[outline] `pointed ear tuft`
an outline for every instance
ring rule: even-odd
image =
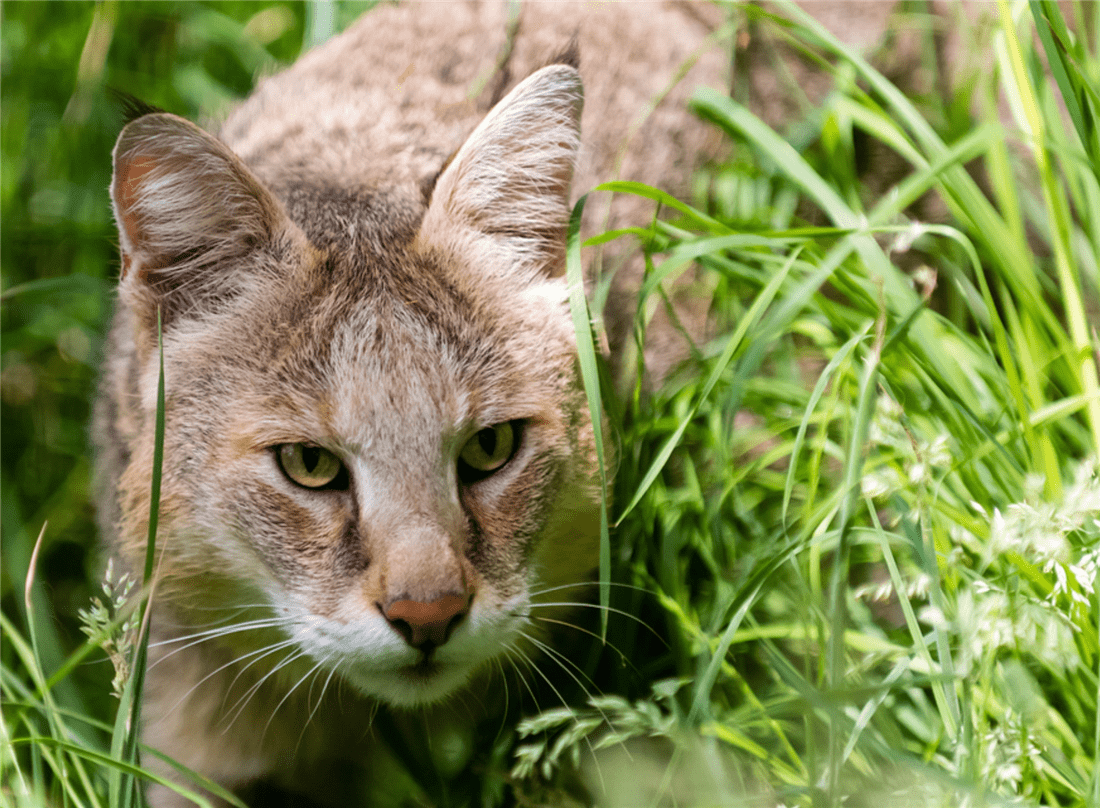
[[[531,75],[496,105],[451,160],[436,182],[420,233],[421,244],[453,248],[471,238],[486,239],[507,253],[504,257],[521,276],[558,275],[564,270],[564,238],[569,217],[570,189],[580,141],[580,119],[584,94],[579,73],[568,65],[550,65]]]
[[[129,123],[145,115],[166,113],[165,111],[136,97],[129,93],[113,87],[108,87],[107,91],[121,115],[124,123]]]
[[[114,150],[114,174],[111,190],[121,243],[123,282],[143,286],[170,309],[178,309],[206,295],[225,296],[238,281],[229,269],[217,265],[243,257],[270,238],[285,219],[279,204],[226,146],[190,122],[168,113],[146,114],[124,127]]]

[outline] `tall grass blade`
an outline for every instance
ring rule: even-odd
[[[593,428],[593,436],[598,462],[601,496],[599,566],[599,599],[601,610],[601,637],[606,638],[610,601],[611,556],[607,499],[609,495],[606,465],[606,453],[603,429],[604,421],[599,369],[593,336],[593,327],[585,295],[583,267],[580,252],[580,226],[587,195],[578,199],[572,211],[567,232],[566,271],[570,308],[577,342],[578,358]]]
[[[143,789],[133,772],[138,768],[141,708],[146,665],[153,592],[155,588],[154,569],[156,557],[156,535],[158,524],[164,445],[165,415],[165,383],[163,341],[161,314],[158,309],[157,319],[158,335],[158,380],[152,476],[150,487],[150,506],[141,598],[138,609],[140,629],[133,653],[131,676],[125,684],[121,695],[112,738],[111,754],[129,766],[110,769],[110,787],[111,805],[126,808],[133,805],[144,806]]]
[[[1068,114],[1080,141],[1093,165],[1100,165],[1100,136],[1096,124],[1096,111],[1092,106],[1097,100],[1097,92],[1081,75],[1076,59],[1069,52],[1070,35],[1060,10],[1054,0],[1030,0],[1029,5],[1053,77],[1059,89]]]
[[[1051,239],[1061,294],[1068,320],[1074,355],[1069,362],[1081,392],[1091,399],[1087,411],[1094,447],[1100,448],[1100,384],[1077,272],[1070,243],[1071,222],[1064,188],[1060,186],[1053,167],[1048,142],[1048,122],[1044,119],[1022,57],[1022,44],[1016,32],[1016,25],[1006,0],[998,0],[1003,33],[1008,43],[1008,52],[1016,89],[1019,95],[1030,130],[1031,146],[1038,171],[1051,229]],[[1045,8],[1048,15],[1057,15],[1057,8]]]
[[[783,520],[786,524],[789,505],[795,482],[798,465],[798,460],[810,421],[827,386],[839,366],[846,361],[858,344],[865,338],[873,323],[869,324],[855,334],[834,354],[820,374],[807,403],[790,454],[790,464],[784,488],[782,510]]]

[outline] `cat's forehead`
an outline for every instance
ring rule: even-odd
[[[352,397],[363,404],[374,399],[387,405],[418,409],[426,398],[437,402],[442,391],[458,387],[469,390],[500,387],[512,374],[513,362],[503,327],[491,308],[478,304],[434,267],[413,255],[381,256],[366,251],[323,254],[308,272],[309,282],[298,288],[285,289],[278,302],[280,312],[272,318],[276,330],[268,340],[270,372],[283,379],[293,376],[301,387]]]
[[[409,188],[345,188],[333,183],[296,182],[278,187],[279,196],[289,215],[315,249],[303,285],[316,318],[329,317],[333,334],[339,326],[352,322],[377,354],[389,348],[401,352],[403,338],[422,344],[439,341],[452,352],[481,353],[498,338],[498,316],[475,295],[477,288],[461,282],[465,267],[419,252],[413,244],[424,213],[423,201]]]
[[[421,214],[417,201],[406,195],[296,183],[279,187],[280,200],[313,248],[286,267],[282,282],[259,291],[260,298],[242,300],[225,322],[228,329],[249,331],[255,354],[241,360],[249,366],[242,388],[260,396],[294,402],[286,411],[317,415],[336,438],[357,441],[388,423],[393,434],[414,425],[437,432],[440,426],[503,421],[527,416],[555,403],[560,365],[571,357],[567,316],[529,288],[503,281],[474,280],[483,267],[415,245]]]
[[[273,191],[282,203],[289,217],[314,245],[322,249],[351,253],[362,251],[384,253],[409,242],[414,236],[424,214],[424,198],[414,189],[402,187],[349,187],[341,185],[335,178],[323,181],[284,177],[271,183]]]
[[[295,411],[323,413],[334,435],[358,440],[356,425],[382,424],[428,427],[430,422],[467,420],[520,398],[524,375],[521,371],[523,335],[503,321],[504,312],[473,297],[431,261],[410,251],[391,251],[388,255],[344,246],[321,251],[268,297],[269,306],[258,306],[249,313],[260,355],[248,363],[261,371],[260,390],[292,397]]]

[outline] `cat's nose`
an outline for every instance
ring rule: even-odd
[[[446,642],[452,632],[469,611],[470,596],[461,594],[447,594],[429,603],[408,599],[397,599],[390,602],[382,611],[389,623],[412,647],[427,651]]]

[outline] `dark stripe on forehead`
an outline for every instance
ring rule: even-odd
[[[355,354],[376,356],[386,367],[388,348],[402,344],[430,363],[440,361],[432,352],[443,352],[474,376],[487,372],[497,378],[509,376],[500,317],[488,305],[470,297],[455,281],[458,273],[476,268],[441,265],[442,257],[419,254],[412,245],[424,211],[417,193],[406,194],[400,189],[351,189],[300,182],[285,182],[272,185],[288,212],[317,250],[316,264],[289,275],[254,333],[267,335],[272,369],[325,384],[325,376],[336,364],[354,358],[334,353],[336,335],[352,333],[357,342]]]
[[[314,245],[323,250],[354,251],[364,248],[375,253],[404,247],[415,235],[424,211],[419,195],[403,193],[400,189],[351,189],[339,187],[336,183],[322,185],[302,182],[275,184],[273,191],[282,201],[290,217],[302,230]]]
[[[313,296],[314,316],[323,318],[326,323],[314,329],[321,334],[334,334],[351,327],[363,350],[383,353],[389,345],[403,342],[421,356],[432,350],[445,351],[453,360],[470,367],[501,367],[504,357],[501,348],[505,340],[498,316],[456,286],[447,272],[427,259],[409,251],[383,256],[359,253],[330,255],[325,266],[327,290],[318,290],[325,302]]]

